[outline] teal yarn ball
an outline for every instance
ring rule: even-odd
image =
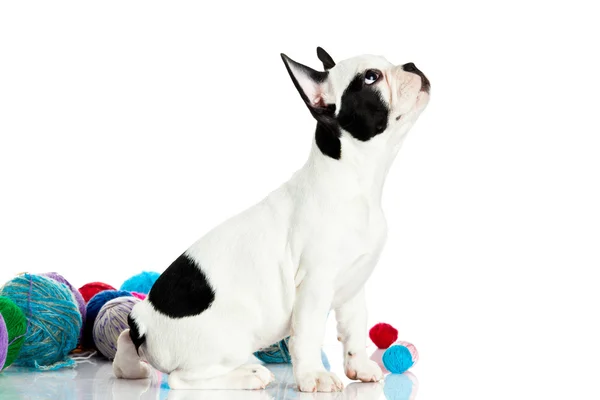
[[[82,322],[82,318],[77,305],[71,292],[66,286],[46,277],[28,274],[24,274],[14,278],[5,284],[0,291],[0,295],[8,297],[22,310],[27,319],[27,327],[24,344],[14,364],[45,370],[52,370],[63,367],[74,365],[74,361],[68,357],[68,353],[76,348]]]
[[[383,355],[382,361],[386,369],[395,374],[401,374],[409,369],[414,363],[410,350],[406,347],[402,345],[393,345],[386,350]]]
[[[121,285],[120,290],[125,290],[131,292],[135,292],[139,293],[148,294],[153,285],[156,281],[160,275],[160,274],[156,272],[151,272],[145,271],[135,275],[128,279]]]
[[[266,348],[261,349],[255,352],[254,356],[260,360],[265,363],[291,363],[291,356],[289,350],[289,337],[286,338]]]
[[[263,362],[267,364],[280,363],[284,363],[291,364],[292,361],[289,349],[289,336],[284,339],[266,348],[261,349],[258,351],[254,352],[254,356]],[[322,351],[321,353],[322,362],[326,370],[330,370],[330,366],[327,355]]]
[[[86,313],[86,322],[84,326],[83,334],[81,342],[83,347],[88,348],[96,348],[93,339],[93,329],[95,321],[102,307],[108,302],[116,298],[132,296],[131,292],[120,290],[105,290],[98,293],[91,298],[87,304]]]

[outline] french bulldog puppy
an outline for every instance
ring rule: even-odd
[[[129,317],[129,328],[120,335],[113,370],[118,378],[134,379],[148,377],[152,367],[169,374],[168,382],[172,389],[263,389],[275,378],[263,365],[245,365],[250,354],[288,336],[295,378],[299,391],[328,392],[343,390],[339,377],[323,368],[321,350],[328,312],[335,310],[339,340],[343,343],[346,375],[351,379],[369,382],[382,380],[382,370],[366,355],[367,319],[364,285],[376,265],[386,239],[386,221],[381,206],[381,195],[387,173],[406,135],[428,103],[431,83],[414,64],[394,65],[379,56],[363,55],[335,63],[330,55],[318,47],[317,54],[325,69],[318,71],[281,55],[293,83],[317,124],[308,161],[289,180],[259,203],[219,225],[196,242],[170,265],[155,283],[146,299],[134,307]]]

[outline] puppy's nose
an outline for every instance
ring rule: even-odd
[[[415,65],[414,63],[410,62],[411,63],[404,64],[402,67],[403,70],[407,72],[411,72],[416,73],[418,70]]]
[[[416,67],[414,63],[410,62],[411,63],[404,64],[402,67],[403,70],[410,73],[413,73],[421,77],[421,83],[422,81],[421,90],[426,92],[429,93],[430,89],[430,83],[426,76]]]

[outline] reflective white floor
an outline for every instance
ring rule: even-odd
[[[296,390],[291,365],[275,364],[265,365],[276,375],[276,381],[263,390],[257,391],[194,391],[170,390],[166,381],[167,375],[157,372],[150,379],[140,380],[119,380],[113,376],[111,362],[101,358],[95,358],[79,363],[76,368],[47,372],[40,372],[12,366],[0,374],[0,400],[27,399],[66,399],[109,399],[122,400],[145,399],[161,400],[204,399],[226,400],[247,399],[261,400],[284,399],[318,399],[411,400],[415,398],[418,384],[414,375],[409,372],[401,375],[386,375],[385,381],[378,383],[359,383],[348,380],[343,374],[341,357],[334,356],[340,353],[338,348],[326,351],[333,371],[344,380],[345,388],[342,393],[301,393]]]

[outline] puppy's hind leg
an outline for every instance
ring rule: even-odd
[[[120,335],[117,342],[117,352],[113,364],[113,372],[117,378],[132,379],[141,379],[148,378],[151,373],[151,367],[146,363],[141,361],[130,335],[130,330],[126,328]]]
[[[174,371],[169,375],[168,382],[171,389],[231,389],[252,390],[263,389],[275,379],[274,375],[264,366],[257,364],[246,364],[222,375],[210,378],[204,378],[206,371],[184,370],[178,370]]]

